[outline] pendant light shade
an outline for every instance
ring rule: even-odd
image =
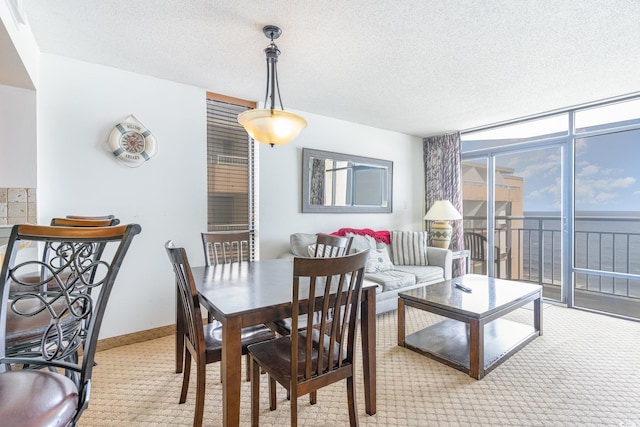
[[[268,144],[272,146],[285,144],[295,139],[302,130],[306,127],[307,123],[305,119],[298,115],[286,111],[275,109],[252,109],[244,112],[238,115],[238,122],[242,125],[252,138],[261,143]]]
[[[306,120],[300,116],[290,112],[284,111],[281,100],[277,72],[277,63],[280,51],[274,42],[282,33],[281,28],[271,25],[263,27],[263,32],[270,40],[270,44],[265,50],[267,65],[267,87],[264,104],[265,108],[269,100],[269,108],[248,110],[238,115],[238,121],[252,138],[261,143],[273,145],[282,145],[294,140],[307,125]],[[277,95],[280,105],[280,109],[275,109],[275,99]]]

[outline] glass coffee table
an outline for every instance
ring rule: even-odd
[[[480,379],[493,369],[536,337],[542,334],[542,286],[470,274],[464,276],[399,293],[398,304],[398,345],[412,350],[464,372],[476,379]],[[405,336],[405,306],[412,307],[439,315],[447,319]],[[504,319],[503,316],[533,301],[533,323],[529,325]]]

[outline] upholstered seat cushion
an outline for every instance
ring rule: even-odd
[[[0,424],[14,427],[25,426],[66,426],[73,419],[78,403],[78,395],[76,386],[70,379],[60,374],[42,370],[20,370],[0,373]]]
[[[365,277],[367,280],[380,284],[382,289],[381,292],[385,292],[391,290],[416,285],[416,277],[414,274],[406,272],[394,270],[374,273],[365,273]]]
[[[443,268],[438,266],[419,266],[403,265],[398,267],[397,265],[396,270],[412,274],[416,276],[416,283],[425,283],[437,281],[442,281],[444,276]]]

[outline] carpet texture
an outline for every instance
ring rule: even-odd
[[[397,346],[397,314],[393,312],[377,317],[377,412],[373,417],[365,414],[361,369],[357,371],[358,407],[360,425],[368,426],[640,426],[640,323],[552,305],[544,309],[543,336],[537,338],[479,381],[463,373],[406,349]],[[79,426],[191,426],[195,399],[195,367],[192,372],[189,394],[186,404],[178,405],[182,374],[174,374],[174,337],[163,338],[98,352],[90,404],[80,420]],[[301,397],[298,405],[298,422],[300,426],[348,426],[346,383],[342,382],[319,390],[317,405],[309,405],[308,396]],[[218,362],[207,366],[207,389],[204,420],[206,426],[221,426],[221,388]],[[267,377],[261,376],[261,426],[289,426],[289,406],[284,389],[278,387],[278,410],[271,412],[268,407]],[[407,312],[407,334],[442,319],[438,316],[409,308]],[[242,382],[241,425],[250,426],[250,383]],[[523,307],[505,317],[532,325],[532,311]]]

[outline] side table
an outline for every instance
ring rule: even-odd
[[[466,274],[470,274],[470,250],[453,250],[452,253],[452,260],[463,259],[465,259],[466,263],[465,261]]]

